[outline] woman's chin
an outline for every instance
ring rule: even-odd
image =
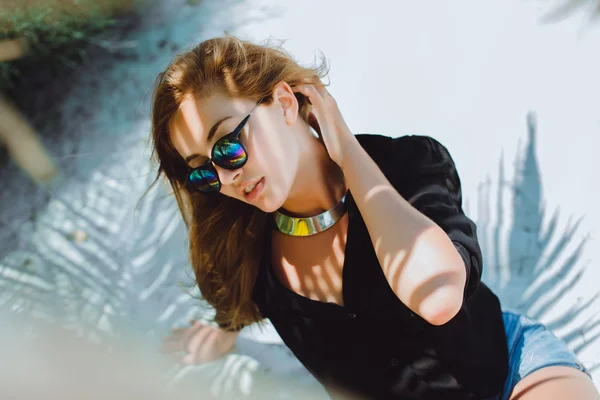
[[[266,213],[272,213],[279,209],[280,207],[275,206],[271,205],[267,205],[259,204],[258,207],[260,210]]]
[[[259,209],[266,213],[272,213],[276,211],[282,207],[283,203],[283,202],[274,201],[270,199],[267,199],[263,198],[262,201],[258,202],[256,205]]]

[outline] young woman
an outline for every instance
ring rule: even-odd
[[[228,36],[208,40],[178,57],[159,75],[153,97],[152,137],[161,175],[169,180],[189,230],[191,262],[202,295],[216,310],[217,328],[196,323],[171,335],[165,342],[166,351],[187,350],[184,362],[202,363],[229,353],[241,327],[269,318],[288,347],[334,397],[341,393],[372,399],[600,399],[587,372],[566,345],[539,324],[519,315],[502,311],[497,297],[481,282],[482,258],[474,223],[462,212],[460,180],[451,156],[443,145],[429,136],[388,137],[377,135],[352,135],[334,99],[321,82],[326,73],[325,62],[314,68],[300,67],[282,48],[254,44]]]

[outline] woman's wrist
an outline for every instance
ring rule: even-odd
[[[230,333],[239,333],[244,327],[244,325],[233,326],[229,323],[218,323],[218,326],[222,331]]]

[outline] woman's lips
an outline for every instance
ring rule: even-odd
[[[263,176],[258,182],[252,190],[248,193],[244,192],[244,196],[246,200],[246,201],[251,202],[255,200],[259,196],[262,191],[264,187],[264,183],[265,179]]]

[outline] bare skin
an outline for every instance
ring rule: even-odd
[[[317,235],[306,237],[292,237],[276,231],[272,235],[272,266],[275,273],[283,285],[300,295],[316,301],[333,303],[343,306],[342,287],[342,277],[346,243],[348,223],[347,214],[331,228]]]
[[[171,354],[174,361],[180,361],[185,364],[204,364],[221,358],[231,352],[235,345],[239,332],[227,332],[217,328],[203,324],[197,321],[191,321],[191,326],[187,327],[173,329],[170,335],[164,339],[160,351],[166,354]],[[186,354],[181,356],[181,352]]]
[[[545,367],[527,376],[517,383],[510,397],[511,400],[544,400],[548,399],[557,400],[570,400],[574,399],[589,400],[596,400],[600,399],[600,395],[593,382],[586,374],[574,368],[561,366]]]

